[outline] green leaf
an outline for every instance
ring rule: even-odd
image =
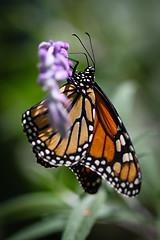
[[[41,216],[43,214],[52,214],[60,210],[66,210],[70,208],[61,198],[56,195],[52,193],[44,192],[36,192],[38,193],[34,193],[23,195],[21,196],[10,200],[1,204],[0,207],[0,220],[14,221],[18,219],[18,220],[32,218]]]
[[[64,227],[66,223],[66,218],[63,216],[55,216],[57,217],[52,217],[45,219],[45,218],[40,221],[29,226],[16,233],[10,237],[5,240],[34,240],[40,237],[44,237],[51,234],[61,231]]]
[[[156,225],[157,229],[157,239],[160,239],[160,216],[159,214]]]
[[[124,122],[128,122],[128,119],[131,114],[132,108],[133,110],[133,106],[135,99],[135,95],[137,90],[137,86],[133,82],[129,81],[122,83],[115,92],[112,98],[112,100],[114,104],[120,115],[124,121]]]
[[[62,237],[62,240],[81,240],[86,239],[86,238],[95,222],[97,218],[98,212],[105,199],[104,192],[100,191],[100,192],[93,196],[94,195],[84,197],[75,207],[72,212],[68,221],[68,223]]]

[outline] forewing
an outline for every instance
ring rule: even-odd
[[[86,150],[93,135],[93,124],[94,101],[91,103],[90,98],[86,98],[85,96],[78,92],[75,86],[70,84],[65,84],[59,91],[63,93],[69,98],[70,103],[69,107],[65,110],[68,112],[71,126],[65,138],[61,138],[61,135],[50,125],[49,120],[49,115],[47,103],[46,99],[42,101],[25,112],[22,117],[22,122],[24,130],[33,148],[33,152],[37,154],[36,155],[39,162],[47,167],[55,167],[64,165],[67,166],[71,166],[77,162],[86,154]],[[94,92],[90,89],[89,95],[95,100]],[[86,108],[88,109],[86,113]]]

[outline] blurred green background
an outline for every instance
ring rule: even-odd
[[[1,190],[0,197],[1,201],[0,208],[0,239],[10,240],[51,239],[75,240],[82,239],[92,240],[101,239],[128,239],[133,240],[160,239],[160,188],[159,137],[160,103],[159,99],[160,83],[160,1],[152,0],[124,0],[120,1],[102,0],[56,0],[11,1],[7,0],[0,4],[0,69],[1,101],[0,128]],[[70,45],[70,52],[84,51],[77,40],[72,36],[72,32],[78,34],[89,50],[88,40],[85,31],[89,32],[92,37],[96,60],[96,80],[113,102],[122,118],[133,140],[142,170],[143,178],[142,188],[139,196],[134,199],[122,197],[112,189],[104,182],[99,192],[94,197],[83,193],[74,175],[65,167],[54,169],[46,169],[37,164],[26,137],[23,133],[21,123],[21,116],[24,111],[39,101],[45,96],[37,84],[38,71],[36,66],[38,62],[37,53],[38,44],[42,41],[57,40],[67,41]],[[73,57],[81,62],[79,69],[81,70],[87,65],[84,56],[77,55]]]

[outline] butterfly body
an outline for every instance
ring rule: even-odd
[[[46,99],[29,109],[23,114],[22,121],[24,129],[36,155],[37,161],[46,167],[52,167],[65,166],[70,167],[72,171],[76,174],[84,190],[89,193],[96,193],[101,183],[101,178],[105,179],[121,194],[131,197],[136,195],[140,192],[141,178],[141,174],[136,154],[128,133],[123,123],[113,105],[95,81],[94,67],[88,67],[83,71],[75,74],[67,80],[67,84],[61,87],[60,91],[68,97],[69,101],[69,105],[66,110],[70,118],[71,126],[65,138],[62,138],[60,134],[54,129],[51,126],[49,122],[49,114]]]

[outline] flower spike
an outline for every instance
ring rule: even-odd
[[[42,86],[44,92],[48,92],[48,105],[50,116],[50,121],[53,127],[57,129],[60,133],[62,137],[65,137],[69,126],[69,121],[66,110],[63,105],[68,106],[68,101],[67,97],[63,94],[59,92],[58,82],[66,81],[72,74],[70,67],[74,64],[70,61],[68,61],[68,56],[67,51],[69,48],[69,43],[60,41],[55,42],[52,40],[49,42],[44,42],[40,43],[38,50],[38,54],[40,61],[38,65],[40,72],[38,79],[38,84]]]

